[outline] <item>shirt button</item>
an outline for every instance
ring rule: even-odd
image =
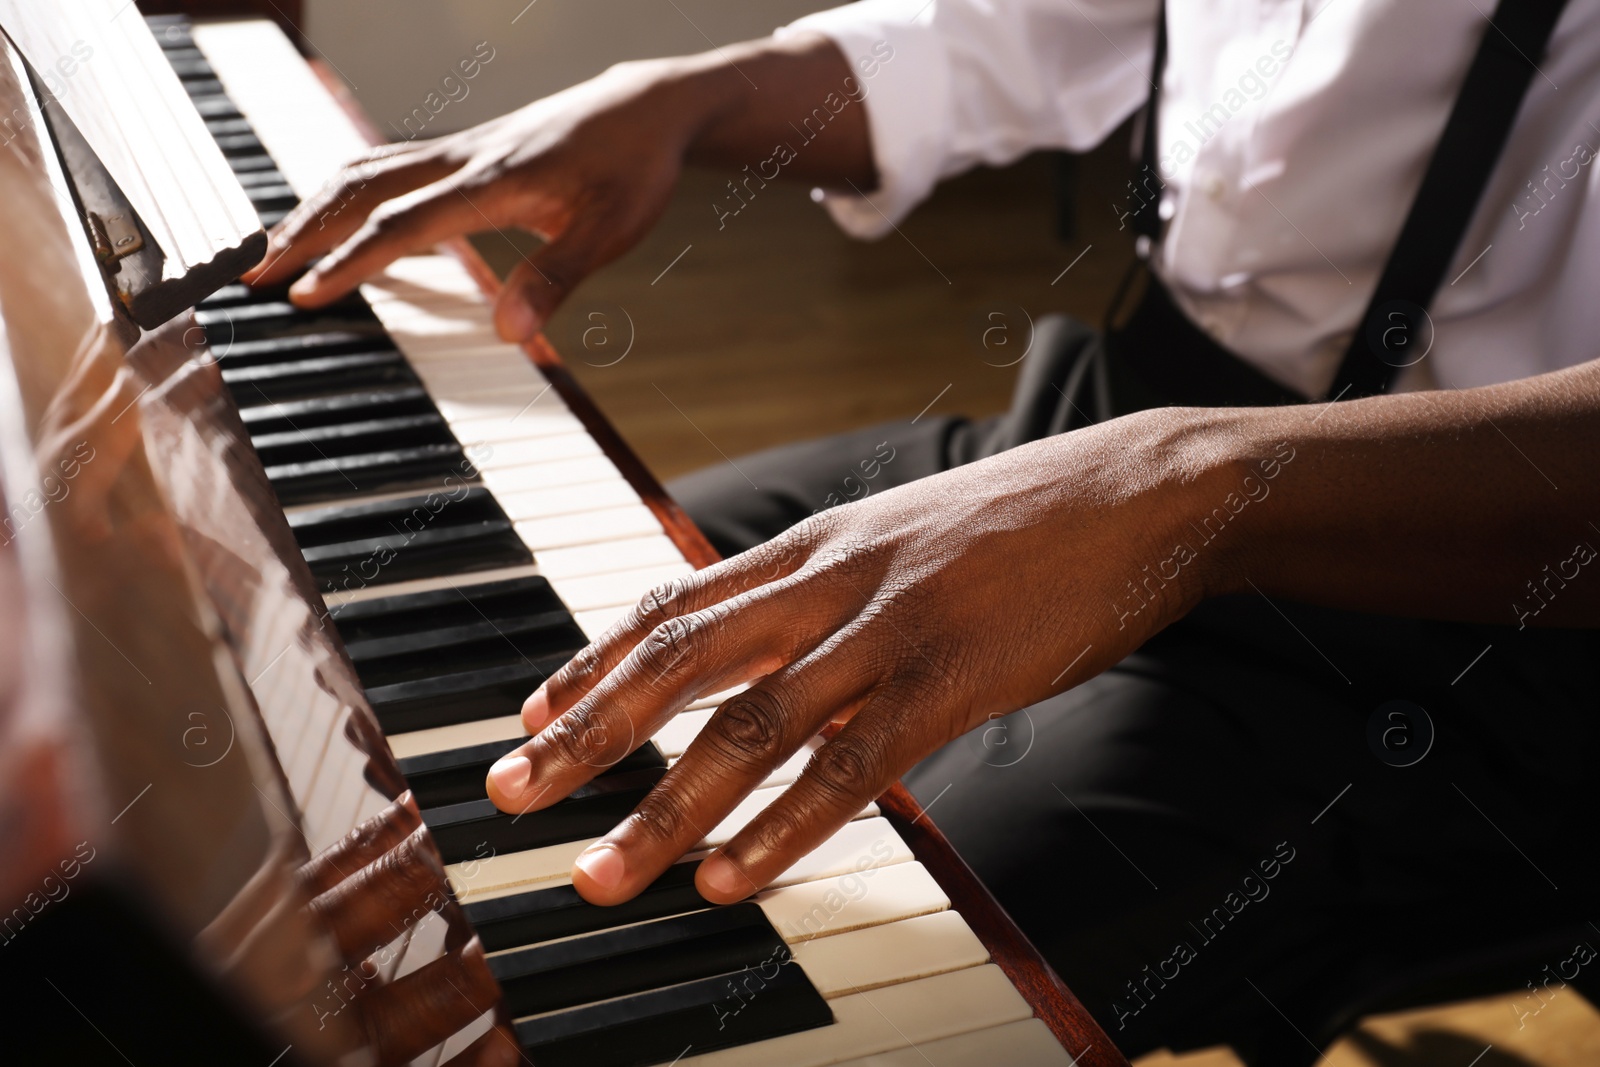
[[[1211,176],[1204,180],[1202,188],[1206,195],[1214,200],[1220,200],[1225,193],[1225,185],[1221,178],[1216,176]]]

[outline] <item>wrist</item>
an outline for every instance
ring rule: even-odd
[[[1180,408],[1145,412],[1131,418],[1145,420],[1137,462],[1156,473],[1166,500],[1159,526],[1168,542],[1157,566],[1187,572],[1184,584],[1191,601],[1250,590],[1247,576],[1260,553],[1278,541],[1272,532],[1284,523],[1284,480],[1299,455],[1299,445],[1279,412],[1269,409],[1222,409]]]

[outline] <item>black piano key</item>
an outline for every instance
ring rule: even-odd
[[[286,177],[282,172],[275,169],[263,169],[253,171],[235,172],[236,180],[248,191],[255,187],[266,185],[287,185]]]
[[[240,415],[248,431],[255,436],[295,431],[346,422],[437,413],[432,401],[421,385],[402,385],[392,387],[331,394],[302,400],[241,406]]]
[[[240,113],[232,100],[224,95],[197,96],[191,93],[190,98],[191,102],[203,119],[213,119],[229,117],[239,117]]]
[[[588,643],[583,633],[564,608],[518,617],[488,618],[406,634],[347,643],[347,649],[364,683],[373,688],[428,677],[447,669],[457,672],[539,660],[560,653],[572,654]]]
[[[208,131],[214,136],[218,136],[254,133],[254,129],[250,122],[242,116],[236,116],[218,117],[207,120],[205,124]]]
[[[490,854],[510,853],[603,836],[629,815],[665,772],[658,768],[647,768],[623,774],[598,776],[563,800],[541,810],[514,816],[500,811],[486,798],[421,811],[445,863],[459,863]]]
[[[527,737],[515,737],[502,740],[403,758],[396,761],[420,808],[434,808],[481,799],[485,793],[485,781],[488,770],[496,760],[526,741]],[[647,742],[602,772],[608,775],[629,773],[653,768],[663,772],[667,762],[653,742]]]
[[[632,900],[604,908],[585,901],[571,885],[556,886],[464,904],[467,919],[478,933],[485,950],[491,952],[585,934],[714,907],[697,892],[693,881],[699,862],[677,862]]]
[[[531,564],[531,554],[518,538],[509,519],[489,492],[480,486],[468,486],[458,492],[422,494],[382,501],[313,509],[289,516],[289,521],[314,576],[318,578],[324,591],[364,588],[372,584]]]
[[[309,461],[339,456],[354,456],[409,446],[444,444],[455,445],[455,440],[441,415],[427,413],[405,416],[353,421],[320,427],[304,427],[278,433],[252,435],[252,443],[265,466]]]
[[[245,189],[247,197],[258,211],[272,210],[292,208],[299,200],[293,189],[285,183],[275,185],[253,185]]]
[[[433,486],[448,492],[470,468],[458,445],[451,442],[284,464],[266,467],[266,475],[282,505],[288,507],[357,495]]]
[[[224,358],[221,375],[241,406],[297,400],[313,396],[357,391],[392,386],[417,384],[415,374],[399,354],[392,352],[360,352],[346,355],[254,366],[232,366]]]
[[[325,329],[279,336],[246,339],[232,338],[225,320],[211,323],[207,335],[213,340],[217,358],[232,366],[279,362],[379,350],[394,351],[387,337],[369,329]]]
[[[757,904],[747,903],[702,911],[549,944],[529,947],[489,958],[488,965],[503,990],[505,1007],[514,1018],[564,1009],[721,975],[735,975],[736,986],[745,970],[771,974],[793,960],[787,945]]]
[[[639,1067],[670,1063],[688,1053],[700,1054],[832,1024],[832,1011],[798,966],[775,963],[730,975],[722,975],[522,1020],[516,1024],[517,1037],[531,1061],[543,1067]]]
[[[566,612],[565,606],[544,576],[531,575],[446,589],[407,593],[344,605],[333,614],[347,648],[360,647],[367,641],[405,636],[441,627],[448,627],[546,612]]]
[[[516,714],[527,696],[570,659],[575,649],[533,659],[459,673],[448,673],[381,686],[367,686],[367,695],[384,733],[393,734]],[[329,588],[343,588],[336,579],[329,579]]]
[[[226,306],[208,305],[197,308],[195,315],[197,325],[209,329],[219,327],[229,328],[233,337],[240,340],[251,339],[291,332],[307,333],[333,329],[364,330],[376,336],[381,334],[381,329],[375,317],[365,305],[349,301],[316,309],[302,309],[284,300],[267,300]]]
[[[188,82],[200,80],[215,80],[215,72],[203,54],[198,48],[191,47],[184,49],[173,48],[165,50],[165,57],[181,81]]]
[[[199,78],[186,81],[183,86],[187,93],[193,98],[206,98],[224,95],[224,89],[220,81],[214,78]]]
[[[292,209],[292,204],[288,207],[277,207],[269,209],[262,208],[258,205],[257,215],[263,228],[270,229],[284,220]]]
[[[193,47],[188,16],[180,14],[145,15],[145,20],[161,47],[166,51],[189,49]]]
[[[258,155],[233,156],[226,159],[227,164],[237,177],[249,173],[267,171],[277,172],[277,162],[267,154],[263,153]]]

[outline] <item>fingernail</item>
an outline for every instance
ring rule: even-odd
[[[531,776],[531,761],[523,756],[507,756],[497,761],[491,768],[488,776],[498,792],[508,799],[513,799],[520,795],[528,783]]]
[[[550,718],[549,700],[541,687],[527,698],[520,712],[525,730],[530,734],[537,733],[547,725]]]
[[[304,275],[290,286],[288,293],[291,298],[307,298],[314,294],[320,282],[320,277],[314,270]]]
[[[700,876],[707,888],[720,897],[741,898],[750,894],[753,889],[752,883],[734,864],[718,852],[704,860],[701,865]]]
[[[523,342],[531,339],[538,331],[540,324],[531,307],[523,301],[512,298],[506,305],[502,317],[505,339],[512,342]]]
[[[596,845],[579,855],[575,861],[575,866],[585,874],[595,885],[604,890],[614,890],[622,883],[626,867],[622,854],[615,847],[607,845]]]

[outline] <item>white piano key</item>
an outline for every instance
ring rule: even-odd
[[[536,566],[521,565],[460,574],[371,585],[360,588],[322,594],[325,604],[331,612],[344,604],[405,594],[454,588],[461,589],[485,583],[535,575],[541,573]]]
[[[567,876],[577,855],[599,838],[511,853],[495,855],[448,866],[447,872],[460,900],[477,899],[485,892],[518,886],[529,887]],[[780,794],[784,787],[755,790],[701,840],[696,850],[716,848],[725,843]],[[870,818],[879,814],[876,804],[870,804],[856,818]]]
[[[482,357],[495,357],[507,354],[514,355],[528,363],[535,373],[544,376],[521,349],[501,341],[491,328],[479,333],[444,336],[418,335],[406,336],[401,339],[407,359],[415,363],[445,363]]]
[[[521,366],[501,365],[493,362],[463,361],[449,364],[412,361],[411,365],[433,396],[440,400],[470,400],[482,394],[501,392],[534,396],[547,385],[528,363]]]
[[[540,465],[556,461],[601,455],[601,450],[597,442],[585,431],[580,430],[563,432],[533,439],[493,440],[474,438],[469,426],[451,427],[481,473],[529,465]]]
[[[642,504],[641,498],[628,482],[618,474],[614,477],[585,484],[515,492],[495,495],[507,515],[514,521],[535,521],[550,517]]]
[[[392,753],[398,759],[484,744],[526,736],[519,714],[492,718],[389,735],[387,739]]]
[[[463,444],[481,442],[495,443],[518,441],[564,433],[585,432],[581,422],[555,396],[548,385],[510,393],[457,399],[435,395],[435,403]]]
[[[449,295],[482,299],[477,283],[454,256],[443,254],[416,254],[394,262],[368,283],[375,291],[377,300],[397,300],[403,302],[414,302],[427,296]]]
[[[917,1045],[844,1061],[839,1067],[957,1067],[1074,1067],[1077,1061],[1062,1048],[1049,1028],[1041,1019],[1030,1018]]]
[[[709,720],[714,709],[696,710],[691,709],[681,712],[662,726],[652,738],[660,749],[669,759],[681,756],[689,744]]]
[[[293,188],[302,198],[314,194],[344,163],[366,152],[367,144],[283,34],[266,22],[206,22],[192,27],[194,42],[211,62],[229,95],[243,112]]]
[[[581,578],[559,579],[551,578],[551,584],[572,611],[583,611],[616,606],[633,606],[649,590],[670,580],[693,572],[693,568],[686,562],[628,570]]]
[[[887,820],[880,816],[852,821],[774,880],[770,888],[774,889],[913,862],[915,857]],[[496,887],[481,878],[472,900],[484,900],[539,888],[570,884],[570,862],[566,869],[537,885],[512,884]],[[707,854],[702,850],[687,855],[682,862],[697,862]]]
[[[631,608],[619,606],[575,613],[574,618],[589,640],[593,641],[603,634],[613,625],[627,615]]]
[[[792,954],[820,993],[828,999],[988,963],[989,954],[962,918],[954,911],[942,910],[834,936],[820,937],[797,944]],[[873,871],[871,877],[887,872]]]
[[[865,870],[762,892],[756,898],[776,930],[790,945],[908,918],[947,910],[951,902],[921,863],[913,862]]]
[[[663,528],[652,512],[642,502],[618,507],[600,508],[583,512],[517,522],[514,527],[524,543],[536,554],[547,549],[599,543],[661,532]]]
[[[622,478],[620,472],[609,459],[601,454],[521,466],[480,469],[480,477],[497,499],[510,493],[610,481]],[[649,559],[640,561],[639,565],[666,560]]]
[[[541,572],[553,580],[557,578],[578,578],[624,570],[683,562],[682,553],[665,533],[595,545],[584,545],[542,551],[538,556]],[[485,480],[498,495],[500,481],[490,481],[486,474]],[[521,468],[522,472],[537,468]]]
[[[831,1000],[835,1021],[833,1025],[678,1060],[678,1067],[769,1067],[772,1063],[792,1067],[828,1067],[848,1060],[902,1048],[921,1048],[937,1040],[1031,1018],[1032,1011],[996,965],[986,964]]]

